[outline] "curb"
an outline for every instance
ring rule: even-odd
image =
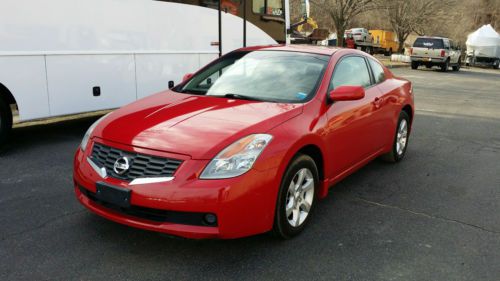
[[[384,63],[385,66],[390,69],[400,68],[404,68],[409,67],[409,64],[398,64],[394,65],[390,64],[386,64]]]

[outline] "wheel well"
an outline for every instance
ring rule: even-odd
[[[10,91],[1,83],[0,84],[0,98],[1,98],[5,101],[10,105],[11,104],[17,104],[17,103],[14,97]]]
[[[317,166],[319,175],[320,181],[324,180],[324,167],[323,156],[321,151],[318,146],[312,145],[308,145],[300,149],[298,153],[304,154],[310,156],[315,162]]]
[[[410,125],[412,122],[413,115],[412,113],[412,109],[410,105],[405,105],[407,106],[404,106],[402,110],[406,112],[408,114],[410,121]]]

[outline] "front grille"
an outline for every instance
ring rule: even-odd
[[[126,151],[121,150],[98,143],[94,143],[91,158],[94,163],[101,168],[105,167],[107,174],[115,178],[127,181],[131,181],[137,178],[152,177],[169,177],[173,175],[182,162],[181,160],[153,156]],[[129,160],[129,170],[120,175],[114,172],[114,166],[116,161],[123,157],[127,157]]]
[[[106,208],[113,210],[122,214],[155,222],[165,222],[188,225],[217,227],[217,219],[212,223],[208,223],[205,218],[207,214],[216,215],[209,213],[185,212],[154,209],[132,205],[127,208],[121,207],[114,204],[97,199],[96,194],[88,190],[81,186],[79,186],[80,191],[90,200]]]

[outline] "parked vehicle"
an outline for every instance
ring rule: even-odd
[[[406,151],[414,112],[412,82],[396,77],[375,58],[356,50],[291,45],[245,48],[230,53],[211,63],[193,75],[188,73],[182,83],[171,89],[143,99],[121,108],[95,122],[86,133],[74,158],[74,187],[78,200],[91,211],[110,220],[134,227],[192,238],[234,238],[271,231],[279,237],[290,238],[301,232],[309,221],[318,199],[327,196],[328,188],[378,156],[392,162],[402,161]]]
[[[346,47],[349,48],[361,50],[370,54],[383,54],[388,56],[398,49],[398,44],[396,40],[393,32],[382,30],[370,30],[369,35],[367,41],[362,40],[358,40],[359,36],[356,37],[352,31],[357,29],[354,29],[346,31],[345,36]]]
[[[399,46],[399,44],[396,38],[396,36],[393,31],[379,30],[371,30],[369,31],[373,38],[374,48],[374,52],[377,53],[382,53],[387,56],[393,55],[392,54],[392,53],[397,51]]]
[[[411,68],[416,70],[419,66],[423,65],[429,68],[436,66],[440,67],[443,72],[447,71],[451,65],[453,71],[459,71],[461,64],[461,52],[460,47],[454,44],[450,39],[441,37],[435,37],[421,36],[416,39],[411,49],[410,47]]]
[[[213,0],[177,1],[130,0],[126,1],[106,0],[57,0],[31,1],[1,0],[0,8],[0,143],[5,140],[12,125],[12,112],[9,105],[17,105],[20,122],[31,120],[119,107],[159,91],[181,81],[181,73],[194,71],[219,56],[240,47],[285,42],[285,24],[289,22],[285,12],[288,1],[250,1],[244,2],[222,1],[220,35],[218,2]]]
[[[373,38],[372,36],[367,29],[363,28],[351,28],[353,29],[346,30],[345,33],[344,37],[348,37],[349,34],[353,36],[352,37],[356,42],[360,42],[369,43],[373,42]]]
[[[466,65],[492,67],[496,69],[500,69],[500,36],[489,24],[483,26],[474,32],[469,35],[466,43],[467,49]]]

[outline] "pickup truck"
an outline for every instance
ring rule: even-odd
[[[453,43],[450,39],[441,37],[435,37],[421,36],[416,39],[411,49],[410,47],[411,65],[411,69],[416,69],[421,65],[431,68],[434,66],[438,66],[444,72],[448,70],[450,65],[454,71],[458,71],[461,66],[461,49]]]

